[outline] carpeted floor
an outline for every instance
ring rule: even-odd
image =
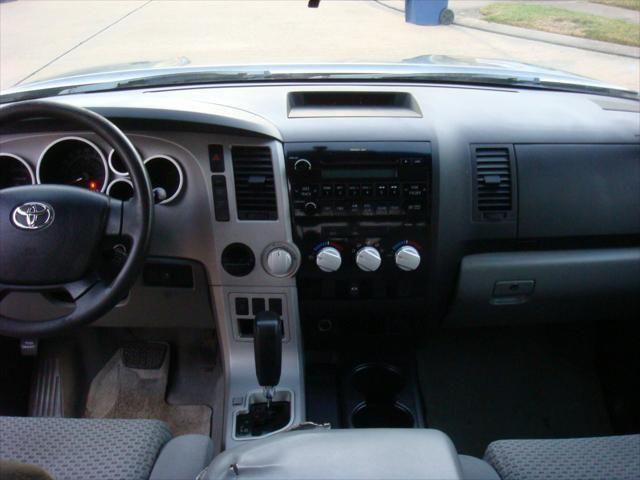
[[[210,435],[212,409],[206,405],[171,405],[165,399],[168,381],[170,356],[168,350],[155,368],[132,368],[125,364],[123,349],[119,349],[92,381],[87,400],[85,418],[146,418],[163,420],[168,424],[174,436],[193,433]]]
[[[610,434],[611,428],[595,366],[594,355],[594,339],[587,327],[579,326],[542,328],[453,329],[442,331],[419,352],[419,367],[420,385],[425,405],[427,426],[442,430],[450,436],[460,453],[481,456],[489,442],[500,439],[577,437]]]

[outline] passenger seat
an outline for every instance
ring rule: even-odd
[[[532,440],[502,440],[491,443],[485,453],[485,460],[492,465],[502,480],[640,480],[640,435],[632,435],[566,439]]]

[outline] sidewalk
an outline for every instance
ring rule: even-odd
[[[552,6],[572,11],[590,14],[617,20],[621,20],[633,23],[640,24],[640,11],[591,2],[587,0],[521,0],[517,3],[541,4],[547,6]],[[450,0],[449,4],[451,9],[458,15],[466,17],[482,18],[480,11],[481,8],[489,4],[498,2],[502,0]]]

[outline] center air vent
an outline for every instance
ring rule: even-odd
[[[269,147],[233,147],[232,152],[238,220],[277,220],[277,207],[271,151]]]
[[[474,146],[472,149],[474,161],[474,182],[475,220],[497,221],[512,220],[515,211],[514,202],[514,183],[512,164],[512,146]]]

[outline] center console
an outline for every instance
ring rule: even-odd
[[[342,301],[368,303],[378,300],[381,305],[397,309],[401,300],[422,299],[426,290],[432,197],[432,165],[431,146],[429,142],[329,142],[325,143],[290,143],[285,146],[285,157],[290,193],[293,224],[293,239],[301,253],[302,259],[297,276],[298,290],[302,308],[310,305],[316,317],[323,315],[322,309],[329,307],[334,313],[339,310]]]

